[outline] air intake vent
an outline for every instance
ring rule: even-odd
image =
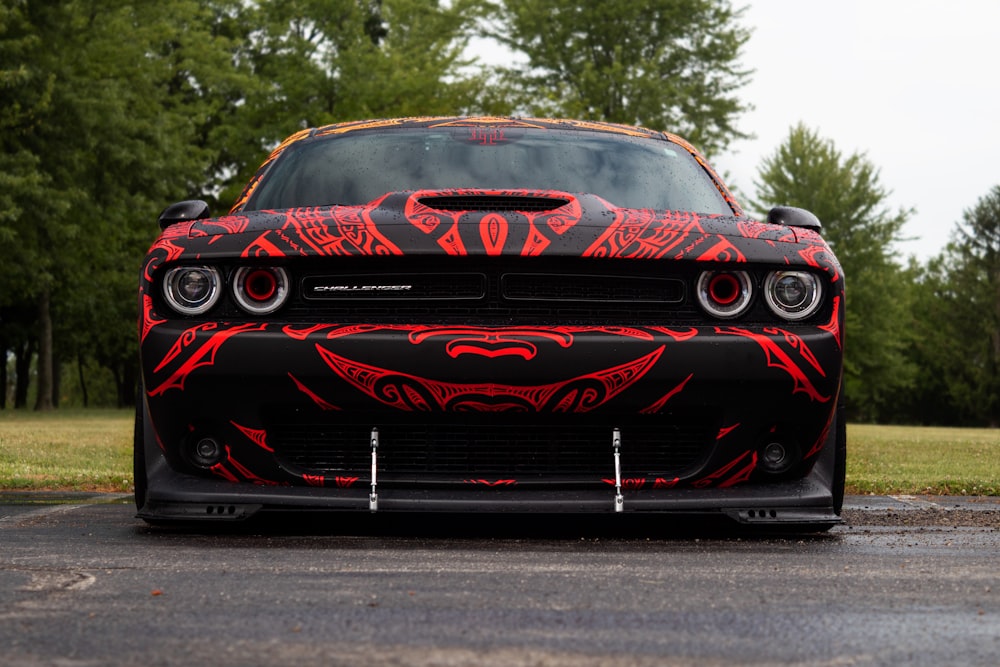
[[[423,205],[436,210],[460,211],[501,212],[507,211],[528,212],[541,212],[553,210],[566,205],[570,200],[564,198],[535,196],[474,195],[473,195],[467,196],[435,196],[421,197],[418,201]]]
[[[379,477],[389,483],[427,483],[443,476],[461,480],[481,476],[517,477],[523,483],[532,477],[588,479],[595,483],[614,475],[608,435],[623,416],[540,414],[516,413],[443,413],[366,415],[355,411],[332,416],[309,409],[274,408],[265,417],[266,426],[277,457],[286,468],[312,474],[367,474],[372,456],[368,444],[373,423],[379,426]],[[712,452],[719,421],[713,414],[694,411],[684,414],[628,415],[628,428],[621,428],[629,453],[623,462],[623,472],[630,476],[677,476],[697,468]]]

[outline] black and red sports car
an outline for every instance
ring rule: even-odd
[[[579,121],[456,117],[401,119],[339,124],[298,132],[274,150],[227,215],[211,218],[203,202],[187,201],[168,207],[159,218],[163,231],[144,261],[140,289],[141,391],[135,441],[135,494],[140,517],[149,521],[240,520],[268,510],[573,512],[713,514],[748,523],[824,528],[840,521],[846,452],[841,400],[844,276],[813,215],[795,208],[775,208],[763,222],[750,219],[698,152],[678,137],[634,127]]]

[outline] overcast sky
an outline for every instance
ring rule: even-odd
[[[789,129],[800,121],[834,143],[844,156],[861,151],[879,169],[882,186],[891,191],[890,209],[916,208],[903,233],[920,239],[900,245],[902,251],[924,260],[938,253],[963,213],[1000,182],[1000,48],[1000,3],[989,0],[841,0],[834,2],[792,0],[754,0],[748,4],[742,23],[755,31],[744,51],[743,64],[756,72],[742,94],[756,109],[741,118],[740,130],[757,135],[755,140],[733,144],[728,152],[712,160],[717,169],[746,195],[753,195],[758,166],[788,137]]]
[[[733,0],[733,7],[747,6],[741,22],[754,33],[744,49],[743,66],[755,71],[741,95],[756,108],[741,117],[738,127],[756,139],[737,142],[711,162],[729,183],[743,193],[742,200],[755,195],[754,181],[762,160],[773,153],[787,137],[791,127],[802,122],[835,145],[844,157],[859,151],[880,170],[880,183],[890,193],[889,210],[916,209],[903,233],[916,239],[899,245],[900,252],[925,260],[941,251],[962,214],[1000,182],[1000,45],[1000,1],[980,0]],[[486,63],[505,59],[502,53],[481,44],[473,49]]]

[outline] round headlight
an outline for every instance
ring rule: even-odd
[[[215,268],[206,266],[185,266],[171,268],[165,275],[163,285],[164,296],[171,307],[179,313],[186,315],[195,315],[204,313],[214,306],[220,295],[219,286],[221,281],[219,273]]]
[[[240,307],[249,313],[256,315],[263,315],[272,313],[281,307],[289,296],[288,279],[287,272],[282,267],[241,267],[235,273],[233,283],[233,295]]]
[[[753,294],[753,285],[748,273],[744,271],[706,271],[700,275],[697,285],[697,294],[698,300],[703,309],[713,316],[724,319],[731,319],[743,314],[750,306]]]
[[[779,316],[787,320],[795,321],[807,318],[815,313],[821,305],[822,297],[822,288],[818,277],[812,273],[796,271],[776,271],[769,274],[765,282],[765,298],[772,311]]]

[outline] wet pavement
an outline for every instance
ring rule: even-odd
[[[233,531],[189,532],[151,528],[135,518],[129,495],[3,493],[0,502],[0,663],[16,667],[42,665],[266,665],[310,662],[327,665],[682,665],[1000,665],[1000,498],[850,497],[845,505],[846,524],[821,535],[756,536],[676,531],[655,521],[636,522],[623,529],[606,524],[561,519],[518,524],[486,518],[474,521],[425,517],[380,524],[367,515]]]

